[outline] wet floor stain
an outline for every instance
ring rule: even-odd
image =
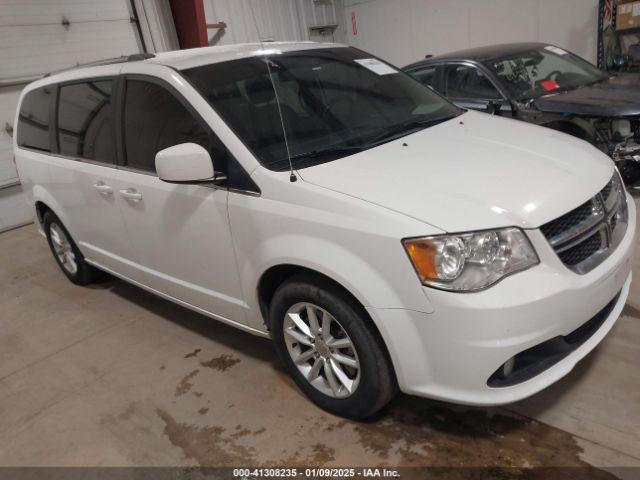
[[[354,424],[360,443],[365,450],[382,459],[392,460],[392,464],[410,467],[438,466],[453,467],[470,467],[474,466],[525,469],[532,467],[579,467],[570,478],[595,480],[616,478],[610,474],[593,467],[580,459],[582,451],[571,434],[530,419],[509,415],[497,409],[453,409],[438,405],[434,406],[424,400],[404,397],[375,422]],[[528,478],[519,476],[512,478]]]
[[[252,431],[245,427],[241,425],[237,425],[236,427],[236,431],[230,435],[233,438],[238,438],[249,435]]]
[[[235,365],[241,361],[229,354],[222,354],[207,361],[199,363],[200,365],[207,368],[211,368],[219,371],[224,372]]]
[[[246,466],[342,466],[346,463],[384,467],[434,467],[446,469],[437,478],[473,480],[482,478],[527,479],[539,478],[550,479],[607,480],[616,478],[608,472],[592,467],[580,458],[582,450],[569,433],[529,419],[513,415],[498,409],[459,408],[411,397],[402,396],[376,418],[366,422],[352,422],[323,414],[297,417],[293,422],[278,424],[277,438],[286,438],[281,450],[273,450],[273,428],[252,426],[250,417],[246,423],[225,427],[218,425],[200,425],[178,422],[165,410],[156,411],[165,424],[164,432],[172,443],[200,465],[233,465],[236,461]],[[424,478],[425,471],[412,470],[402,478]],[[563,467],[565,470],[531,471],[532,467]],[[216,418],[215,411],[207,417]]]
[[[404,467],[463,467],[436,478],[457,478],[468,479],[485,478],[486,471],[469,467],[496,469],[492,478],[568,478],[566,470],[550,471],[542,477],[526,473],[533,467],[569,467],[572,479],[607,480],[615,477],[580,460],[581,449],[569,433],[529,419],[510,415],[500,410],[450,408],[441,404],[403,396],[376,419],[366,422],[356,422],[339,419],[321,413],[319,417],[301,417],[294,422],[279,425],[277,435],[287,439],[279,453],[264,455],[265,449],[272,449],[272,429],[241,424],[226,428],[219,425],[197,425],[178,422],[165,409],[156,411],[165,424],[164,432],[172,443],[183,451],[185,455],[203,466],[216,465],[289,466],[319,466],[344,465],[345,457],[360,465]],[[423,478],[424,473],[417,470],[402,478]],[[341,456],[336,455],[338,445]]]
[[[246,465],[257,455],[254,447],[239,444],[235,439],[227,435],[224,428],[217,426],[206,426],[202,427],[178,422],[168,413],[161,409],[156,409],[156,413],[165,423],[164,432],[172,444],[180,448],[187,458],[195,460],[201,466],[238,465]]]
[[[190,372],[182,378],[176,387],[175,392],[175,397],[181,396],[189,392],[194,385],[191,381],[200,371],[197,369]]]
[[[329,447],[321,443],[317,443],[312,446],[312,453],[309,459],[310,461],[309,465],[324,465],[334,460],[335,460],[335,449]]]
[[[293,454],[288,455],[284,449],[282,458],[276,459],[260,459],[258,453],[261,449],[260,445],[247,445],[248,442],[255,442],[255,437],[263,433],[261,429],[253,431],[242,425],[236,425],[229,433],[225,427],[217,425],[200,426],[177,421],[173,416],[163,409],[156,409],[156,414],[161,418],[165,425],[163,431],[173,445],[179,448],[187,458],[194,460],[201,466],[234,466],[241,465],[247,467],[321,466],[335,459],[335,450],[322,443],[315,443],[309,446],[297,445]],[[247,439],[251,435],[251,440]]]
[[[193,351],[184,355],[184,359],[196,357],[201,350],[202,349],[198,348]]]
[[[638,319],[640,319],[640,309],[637,308],[633,306],[628,303],[626,303],[623,308],[622,313],[622,315],[629,316]]]

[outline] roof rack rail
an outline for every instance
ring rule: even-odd
[[[140,61],[156,57],[151,53],[140,53],[136,54],[126,55],[84,63],[79,63],[73,66],[46,73],[43,77],[48,77],[54,74],[60,73],[73,70],[84,67],[99,66],[121,63],[139,61]]]
[[[155,56],[155,54],[151,53],[140,53],[136,54],[133,54],[128,56],[126,61],[129,62],[136,61],[140,61],[152,58],[156,57]]]

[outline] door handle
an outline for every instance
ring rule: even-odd
[[[142,194],[140,193],[136,190],[132,188],[126,188],[128,189],[118,190],[121,195],[121,196],[129,200],[136,201],[136,202],[142,200]]]
[[[101,194],[106,196],[107,195],[111,195],[113,194],[113,190],[110,186],[105,184],[101,181],[97,182],[98,183],[93,184],[94,188]]]

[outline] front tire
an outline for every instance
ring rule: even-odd
[[[388,403],[397,392],[396,380],[381,339],[371,325],[364,309],[340,289],[322,277],[306,274],[295,276],[278,288],[271,303],[270,312],[272,335],[278,354],[296,383],[315,404],[331,413],[348,418],[359,419],[373,415]]]
[[[97,276],[97,270],[86,262],[82,254],[73,240],[66,228],[56,215],[51,212],[46,212],[43,218],[43,228],[49,245],[54,257],[60,268],[70,281],[77,285],[86,285],[92,282]]]

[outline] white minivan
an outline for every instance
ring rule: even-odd
[[[62,272],[75,284],[87,284],[102,270],[181,305],[254,334],[272,337],[279,355],[300,388],[320,407],[352,419],[371,415],[385,405],[397,391],[464,404],[493,405],[516,401],[543,389],[569,372],[611,330],[629,294],[636,211],[611,160],[586,142],[541,127],[461,109],[383,61],[352,47],[304,42],[212,47],[133,58],[58,73],[28,85],[20,97],[14,144],[17,167],[37,219]]]

